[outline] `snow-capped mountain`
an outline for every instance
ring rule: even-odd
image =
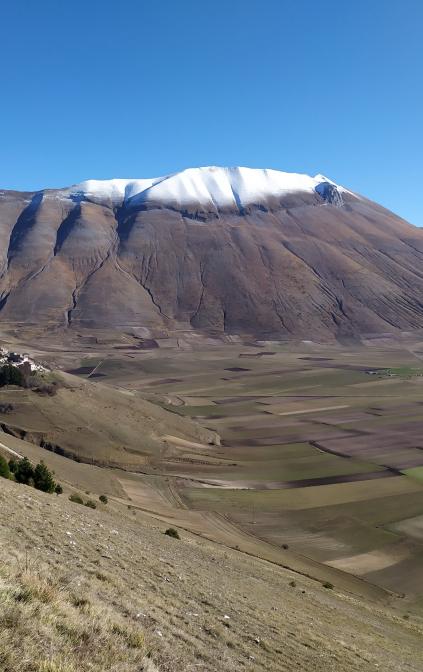
[[[131,179],[89,180],[73,186],[64,192],[70,197],[80,197],[99,200],[106,199],[119,204],[128,203],[157,202],[182,206],[193,203],[203,206],[212,206],[218,209],[249,206],[254,203],[263,203],[270,199],[281,198],[289,193],[304,192],[312,194],[323,184],[330,184],[340,192],[347,190],[322,175],[311,176],[266,169],[254,169],[242,167],[229,168],[219,167],[202,167],[189,169],[163,177],[147,179]]]
[[[71,329],[100,328],[134,331],[150,336],[188,329],[210,333],[234,333],[274,337],[327,338],[423,328],[423,232],[383,208],[321,175],[311,176],[271,170],[208,167],[190,169],[160,178],[142,179],[89,180],[63,189],[47,189],[33,193],[0,191],[0,324]]]

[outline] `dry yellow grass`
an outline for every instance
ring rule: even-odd
[[[320,583],[281,568],[182,532],[180,541],[166,537],[161,528],[140,513],[112,503],[103,509],[91,510],[60,497],[46,494],[0,479],[0,672],[154,672],[190,672],[197,670],[212,672],[266,671],[365,672],[382,668],[386,672],[420,672],[423,667],[423,654],[421,650],[422,624],[416,615],[404,621],[405,603],[395,610],[339,591],[324,589]]]
[[[148,657],[151,649],[148,645],[141,625],[130,622],[112,606],[98,599],[90,583],[81,579],[76,581],[65,571],[51,571],[51,567],[38,562],[33,562],[31,552],[29,560],[27,555],[13,554],[13,560],[0,566],[0,630],[1,634],[0,669],[5,672],[77,672],[81,670],[118,670],[124,672],[155,669]]]

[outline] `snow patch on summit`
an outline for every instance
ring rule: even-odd
[[[109,199],[113,201],[124,201],[129,199],[135,195],[141,193],[150,187],[155,183],[155,179],[147,179],[122,179],[100,180],[88,180],[72,187],[68,190],[72,195],[79,194],[101,198]]]
[[[242,207],[252,204],[265,202],[269,198],[280,198],[289,193],[301,192],[316,193],[318,185],[324,182],[332,185],[340,192],[348,191],[321,174],[312,177],[305,174],[292,173],[269,169],[255,169],[243,167],[226,168],[212,167],[191,168],[163,177],[144,179],[87,180],[62,192],[68,197],[82,196],[90,200],[109,200],[116,204],[150,202],[157,202],[178,207],[193,204],[217,208]]]

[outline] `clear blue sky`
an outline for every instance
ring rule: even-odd
[[[1,3],[0,32],[0,187],[26,189],[68,185],[89,178],[158,176],[194,165],[242,165],[323,174],[388,206],[416,224],[423,225],[423,45],[423,0],[160,0],[68,0],[15,0]]]

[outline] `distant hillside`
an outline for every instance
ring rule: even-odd
[[[137,395],[100,384],[82,380],[70,374],[56,373],[57,391],[55,395],[41,394],[31,389],[13,389],[0,388],[0,403],[7,404],[6,413],[0,413],[0,427],[4,432],[75,460],[103,466],[112,466],[136,471],[151,467],[168,448],[167,436],[175,436],[188,441],[212,444],[220,441],[216,432],[207,430],[191,420],[183,418],[146,401]]]

